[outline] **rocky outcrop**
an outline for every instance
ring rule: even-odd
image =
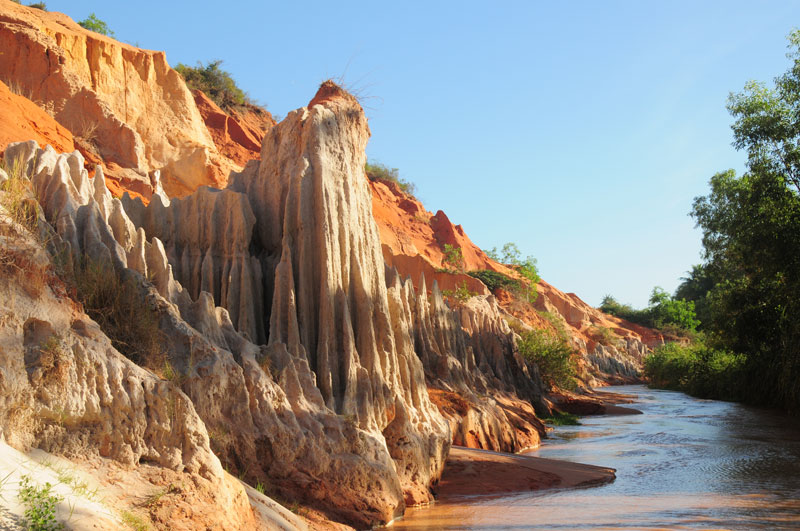
[[[116,164],[131,182],[140,181],[149,185],[151,171],[160,170],[169,195],[184,195],[202,185],[225,185],[228,173],[236,166],[219,154],[189,91],[179,74],[170,68],[163,52],[142,50],[80,27],[66,15],[31,8],[6,0],[1,0],[0,21],[0,78],[13,85],[30,99],[37,102],[63,126],[95,147],[104,162]]]
[[[245,104],[228,112],[222,109],[204,93],[198,90],[192,90],[194,100],[206,126],[217,148],[221,154],[238,165],[243,166],[250,160],[258,158],[263,138],[267,131],[277,123],[269,112],[264,109],[254,105]]]
[[[207,431],[190,398],[173,383],[162,379],[119,354],[103,331],[67,295],[68,289],[55,271],[49,255],[41,246],[44,241],[63,261],[64,271],[74,267],[73,259],[84,253],[93,258],[124,266],[126,253],[116,243],[107,219],[117,226],[122,212],[102,185],[102,171],[92,184],[83,168],[81,154],[58,155],[50,148],[40,150],[34,142],[10,145],[4,155],[23,164],[57,234],[41,219],[32,231],[14,223],[7,210],[0,208],[0,298],[5,302],[0,310],[0,436],[20,451],[35,447],[72,458],[112,460],[127,468],[144,465],[160,467],[190,482],[185,495],[188,499],[197,494],[216,507],[213,511],[197,506],[195,520],[239,530],[259,527],[242,487],[224,472],[220,462],[211,450]],[[175,516],[180,526],[182,516]]]
[[[278,491],[327,508],[332,515],[363,525],[387,521],[401,513],[405,504],[430,500],[429,486],[438,479],[450,441],[448,426],[429,399],[421,363],[413,348],[410,317],[398,292],[387,287],[377,233],[369,209],[369,193],[361,172],[368,129],[358,103],[344,96],[295,113],[269,135],[277,149],[227,191],[204,190],[167,206],[157,197],[147,206],[130,200],[125,206],[106,191],[101,170],[90,183],[78,154],[58,157],[27,143],[9,148],[9,155],[37,165],[34,180],[48,219],[54,223],[74,260],[83,255],[114,266],[117,270],[152,278],[155,287],[142,289],[158,311],[172,367],[182,375],[182,387],[211,432],[212,444],[225,461],[250,478],[267,478]],[[252,305],[263,274],[268,311],[256,312]],[[163,242],[145,232],[167,227],[174,270]],[[250,309],[236,313],[213,307],[216,292],[223,303]],[[231,314],[252,339],[263,337],[260,348],[235,330]],[[173,271],[186,276],[188,290],[175,280]],[[254,316],[267,318],[262,332]],[[236,187],[251,187],[249,195],[236,192]]]

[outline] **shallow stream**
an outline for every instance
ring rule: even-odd
[[[613,392],[635,395],[636,399],[630,406],[643,411],[643,415],[583,417],[581,426],[557,427],[539,449],[527,453],[536,456],[580,462],[616,468],[617,479],[613,483],[593,488],[533,492],[493,498],[475,497],[408,510],[404,519],[396,523],[396,529],[637,529],[800,529],[800,421],[776,412],[723,402],[696,399],[677,392],[652,390],[642,386],[612,387]]]

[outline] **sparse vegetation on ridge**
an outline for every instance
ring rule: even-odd
[[[417,190],[415,184],[400,177],[398,168],[390,168],[381,163],[373,161],[365,163],[365,171],[368,178],[374,181],[388,181],[396,183],[404,193],[413,197],[415,196]]]
[[[443,290],[442,295],[456,306],[460,306],[472,297],[476,296],[478,294],[470,290],[464,281],[453,290]]]
[[[541,280],[538,272],[537,261],[532,255],[522,259],[520,250],[516,244],[512,242],[507,242],[499,253],[495,247],[490,250],[484,251],[488,257],[513,269],[524,279],[524,282],[517,282],[517,284],[508,284],[509,287],[516,288],[515,293],[526,298],[527,302],[534,303],[538,296],[537,283]]]
[[[444,244],[443,248],[442,271],[449,273],[457,273],[464,270],[464,261],[461,247],[448,244]]]
[[[467,274],[482,281],[492,293],[493,292],[498,289],[504,289],[510,291],[518,290],[521,288],[519,280],[513,279],[502,273],[490,270],[475,270],[473,271],[468,271]]]
[[[223,60],[215,60],[204,64],[200,62],[194,67],[180,63],[174,68],[183,78],[190,89],[196,89],[203,92],[222,109],[228,111],[245,106],[256,106],[246,93],[236,83],[230,73],[221,68]]]

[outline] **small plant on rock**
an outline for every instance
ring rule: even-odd
[[[472,297],[476,296],[478,294],[470,290],[467,286],[465,280],[461,285],[457,286],[455,290],[443,290],[442,295],[457,306],[459,306],[463,304]]]
[[[25,507],[24,515],[28,530],[34,531],[52,531],[64,529],[64,525],[56,520],[56,506],[63,499],[53,493],[51,484],[47,483],[43,486],[36,486],[30,477],[26,475],[21,477],[18,495],[19,499]]]
[[[446,272],[455,273],[464,270],[464,261],[461,247],[448,244],[444,244],[443,250],[444,254],[442,261],[443,268]]]

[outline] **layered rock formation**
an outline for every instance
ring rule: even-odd
[[[171,195],[184,195],[202,185],[224,185],[228,172],[237,166],[219,154],[189,91],[179,74],[170,68],[163,53],[139,49],[82,28],[65,15],[31,8],[6,0],[1,0],[0,20],[0,77],[30,99],[37,102],[62,125],[94,148],[105,163],[114,163],[126,180],[148,184],[151,171],[160,170],[167,190]]]
[[[514,270],[491,259],[471,241],[460,225],[453,225],[442,211],[434,215],[427,211],[419,201],[405,193],[394,183],[387,181],[371,181],[373,211],[381,236],[383,254],[387,263],[397,268],[402,275],[411,277],[416,283],[423,273],[427,279],[434,278],[442,289],[452,290],[463,285],[473,292],[481,294],[489,292],[482,282],[466,274],[442,272],[445,244],[461,248],[464,271],[485,270],[495,271],[511,277],[517,276]],[[638,381],[643,357],[647,350],[665,342],[660,333],[605,314],[587,304],[574,294],[566,294],[541,280],[537,287],[539,295],[533,308],[501,289],[496,293],[500,307],[507,314],[534,328],[552,328],[551,322],[541,311],[562,322],[573,344],[580,354],[585,369],[584,378],[588,385],[602,385],[610,383],[627,383]],[[598,332],[607,329],[614,339],[601,344],[597,341]]]
[[[243,166],[250,160],[258,158],[263,138],[267,131],[277,123],[269,112],[254,105],[243,105],[228,112],[222,109],[204,93],[199,90],[192,90],[194,100],[206,126],[216,146],[221,154],[238,165]]]
[[[63,268],[77,267],[73,259],[85,253],[94,259],[116,264],[122,270],[126,258],[106,220],[125,220],[119,207],[102,184],[102,171],[92,184],[88,179],[79,153],[57,156],[51,147],[42,151],[33,142],[8,146],[4,160],[17,160],[34,181],[34,187],[57,234],[42,220],[32,225],[33,234],[9,218],[7,192],[0,192],[0,298],[5,302],[0,309],[0,436],[20,451],[35,447],[73,458],[111,460],[125,467],[157,466],[194,485],[185,489],[184,497],[195,501],[194,521],[234,529],[260,528],[243,488],[226,473],[211,450],[207,431],[190,398],[172,383],[161,379],[119,354],[100,328],[67,295],[67,289],[40,243],[63,252]]]

